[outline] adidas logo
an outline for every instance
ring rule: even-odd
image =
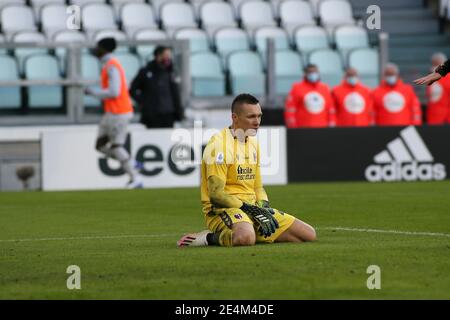
[[[434,163],[434,159],[428,148],[414,126],[411,126],[404,129],[400,132],[400,136],[387,144],[387,149],[374,156],[374,161],[376,164],[368,166],[365,171],[365,176],[367,180],[371,182],[388,181],[421,181],[442,180],[446,178],[446,167],[441,163]]]

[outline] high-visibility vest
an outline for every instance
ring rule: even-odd
[[[115,98],[108,98],[103,100],[104,111],[115,114],[122,114],[132,112],[133,108],[129,94],[124,70],[119,62],[116,58],[110,58],[105,64],[102,69],[101,74],[101,85],[103,89],[109,88],[109,82],[108,75],[107,71],[108,67],[112,66],[116,67],[119,72],[121,81],[120,92],[119,96]]]

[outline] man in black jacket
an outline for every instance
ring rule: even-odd
[[[141,114],[141,122],[148,128],[172,128],[175,121],[179,121],[183,119],[183,112],[178,85],[175,81],[175,76],[173,68],[171,50],[169,47],[159,46],[154,51],[154,60],[150,61],[145,67],[141,68],[137,75],[132,81],[130,89],[130,93],[134,100],[138,103]]]

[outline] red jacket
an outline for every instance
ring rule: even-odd
[[[310,127],[326,127],[335,125],[335,112],[334,103],[329,88],[326,84],[320,82],[312,83],[305,81],[294,84],[286,100],[284,117],[287,128]]]
[[[384,81],[373,91],[374,109],[376,117],[376,124],[382,126],[395,126],[418,125],[422,125],[422,115],[420,103],[412,87],[399,79],[394,86],[390,86]]]
[[[336,109],[336,114],[337,126],[368,126],[374,124],[373,102],[370,89],[359,83],[354,86],[352,86],[344,80],[340,85],[335,87],[332,92]]]
[[[446,76],[435,82],[430,86],[426,86],[427,106],[427,123],[430,124],[437,125],[446,123],[450,123],[450,76]]]

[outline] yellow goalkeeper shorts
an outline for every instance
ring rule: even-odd
[[[247,222],[253,225],[255,231],[257,243],[272,243],[285,231],[292,225],[296,218],[293,216],[278,210],[274,209],[275,213],[274,218],[278,221],[279,226],[273,234],[266,238],[258,233],[258,225],[254,223],[248,215],[238,208],[223,208],[221,209],[216,209],[205,216],[206,224],[209,230],[219,233],[226,228],[230,228],[231,230],[233,224],[243,222]]]

